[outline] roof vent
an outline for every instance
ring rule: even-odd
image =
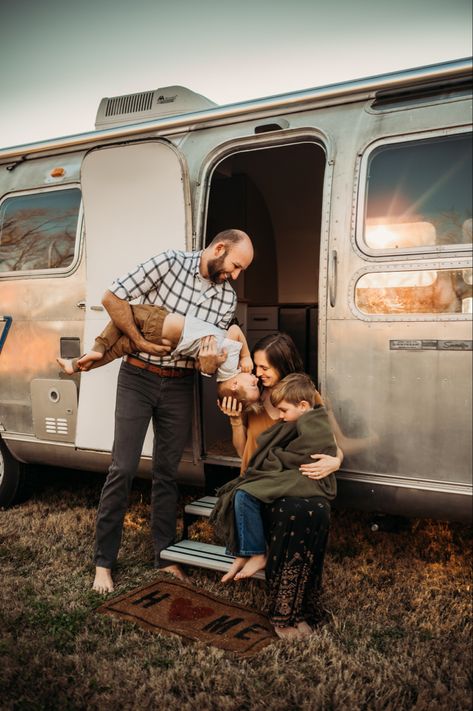
[[[155,90],[110,98],[106,97],[101,100],[97,114],[95,125],[96,129],[101,129],[142,122],[173,115],[178,115],[208,109],[217,105],[205,97],[181,86],[171,86]]]

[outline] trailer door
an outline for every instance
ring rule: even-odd
[[[140,262],[168,248],[185,249],[192,228],[188,206],[188,186],[187,173],[182,157],[172,145],[163,141],[149,141],[130,145],[105,147],[93,150],[85,157],[81,172],[86,234],[86,267],[87,281],[83,351],[89,348],[108,320],[108,315],[101,305],[102,295],[116,277],[125,274]],[[116,383],[120,360],[81,376],[76,443],[79,448],[111,452],[113,440]],[[142,452],[146,455],[151,454],[152,437],[149,431]]]

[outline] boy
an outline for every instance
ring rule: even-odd
[[[148,342],[173,346],[172,357],[179,355],[198,358],[201,338],[211,335],[216,337],[218,349],[226,351],[227,357],[217,370],[217,377],[219,397],[231,395],[248,404],[256,402],[259,398],[259,391],[256,378],[251,373],[253,365],[245,337],[239,326],[234,324],[226,331],[193,316],[171,313],[163,307],[149,305],[131,305],[133,316],[139,329]],[[136,348],[132,341],[117,328],[113,322],[109,322],[102,333],[98,336],[91,350],[80,358],[70,359],[57,358],[57,362],[66,374],[85,371],[105,365],[113,360],[136,352]]]
[[[320,405],[314,409],[317,392],[314,385],[308,376],[302,373],[293,373],[281,380],[271,391],[271,402],[280,412],[280,421],[257,437],[258,447],[245,474],[222,487],[217,493],[219,498],[210,519],[215,525],[217,535],[222,535],[227,545],[227,552],[236,556],[231,568],[222,578],[222,582],[250,577],[266,565],[266,548],[261,505],[285,496],[311,497],[318,496],[333,499],[336,494],[336,480],[333,474],[320,480],[314,480],[303,476],[299,470],[300,465],[308,461],[314,452],[336,455],[337,448],[325,409]]]

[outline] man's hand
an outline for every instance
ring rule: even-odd
[[[196,360],[196,368],[204,374],[213,375],[218,368],[227,358],[227,351],[224,350],[219,353],[217,351],[217,344],[215,336],[208,336],[201,339],[201,344],[198,356]]]
[[[134,343],[138,352],[142,352],[157,356],[165,356],[170,354],[171,348],[171,343],[163,338],[161,344],[152,343],[143,338],[140,339],[135,339]]]
[[[171,345],[169,341],[162,340],[162,344],[157,344],[147,341],[137,327],[135,322],[130,304],[125,300],[119,298],[108,290],[103,296],[102,303],[109,315],[111,319],[122,333],[126,335],[135,346],[137,352],[143,352],[157,356],[167,356],[171,350]]]

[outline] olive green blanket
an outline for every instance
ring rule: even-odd
[[[302,415],[296,422],[277,422],[257,438],[257,448],[244,475],[240,476],[226,484],[217,491],[218,500],[210,519],[218,536],[224,539],[228,549],[233,553],[238,549],[237,539],[234,527],[233,498],[236,491],[242,489],[255,497],[264,503],[270,503],[277,499],[285,496],[306,497],[321,496],[330,500],[336,496],[336,481],[334,473],[320,480],[310,479],[299,471],[299,465],[313,461],[309,455],[319,453],[335,456],[337,449],[325,408],[320,406]]]

